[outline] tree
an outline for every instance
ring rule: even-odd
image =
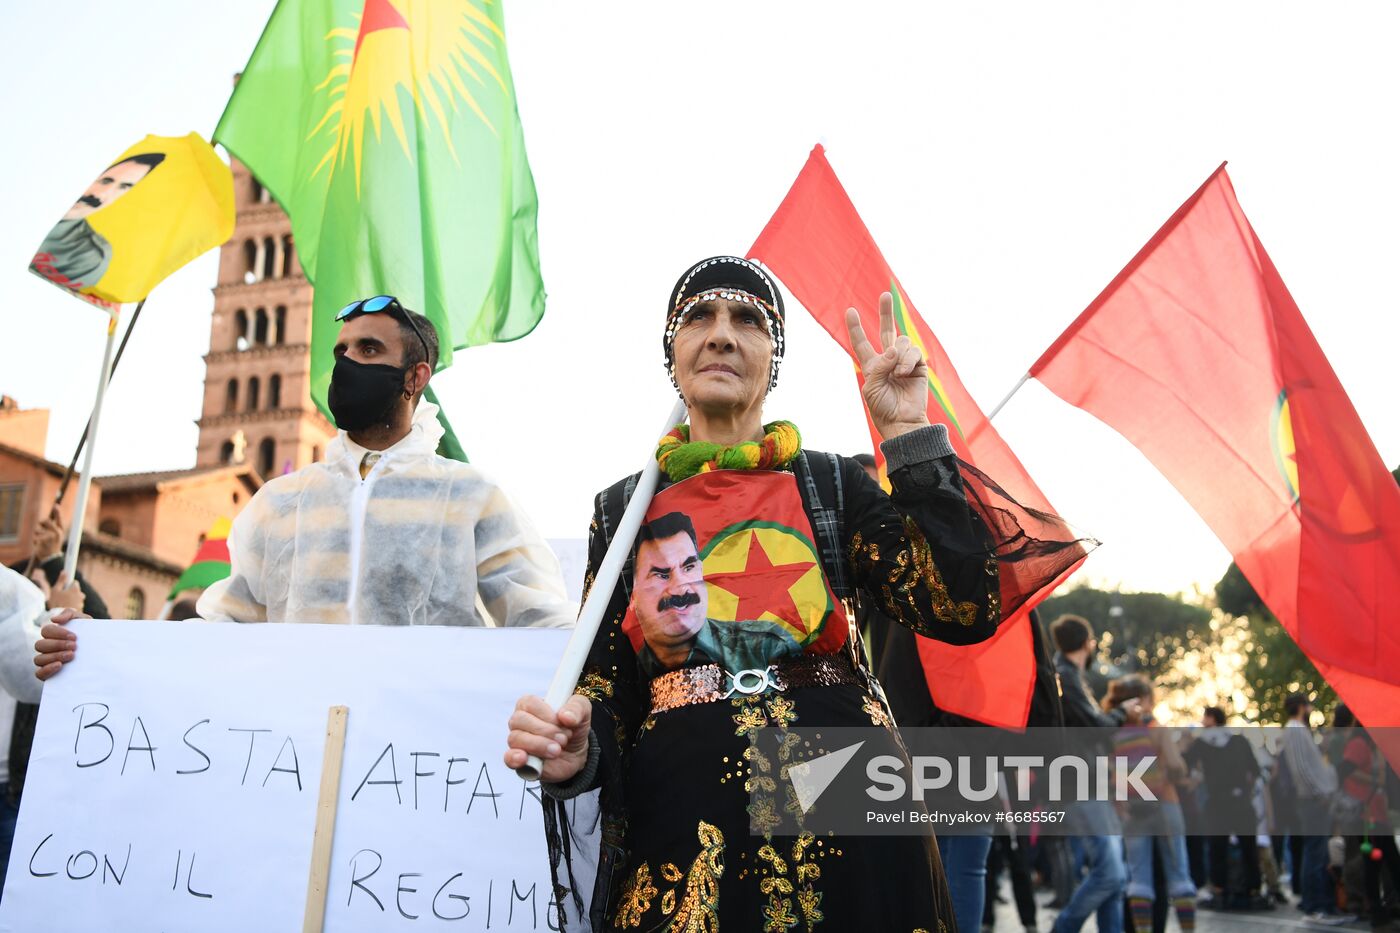
[[[1185,602],[1181,597],[1157,593],[1128,593],[1102,590],[1082,584],[1044,600],[1038,612],[1047,626],[1064,613],[1082,616],[1092,624],[1101,645],[1101,656],[1085,671],[1092,688],[1102,696],[1108,680],[1129,674],[1143,674],[1157,686],[1160,701],[1169,703],[1175,713],[1191,717],[1190,702],[1183,700],[1184,679],[1199,667],[1199,657],[1213,637],[1211,611],[1206,607]]]
[[[1184,653],[1210,634],[1211,613],[1207,608],[1185,602],[1181,597],[1157,593],[1127,593],[1097,589],[1087,585],[1079,585],[1067,591],[1053,595],[1041,604],[1040,614],[1047,624],[1066,613],[1082,616],[1094,627],[1104,651],[1106,664],[1117,673],[1141,673],[1153,679],[1158,678]]]

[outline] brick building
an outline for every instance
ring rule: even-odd
[[[261,485],[263,479],[319,461],[336,430],[310,401],[309,378],[312,291],[297,260],[288,218],[242,164],[233,162],[237,220],[233,236],[221,249],[211,324],[202,409],[194,468],[95,478],[86,512],[79,568],[117,617],[150,618],[158,612],[171,585],[193,557],[201,536],[220,516],[232,518]],[[29,558],[34,528],[55,500],[66,466],[46,459],[48,411],[22,408],[7,396],[0,403],[0,562],[11,565]],[[71,526],[75,489],[64,502],[64,526]]]
[[[289,218],[239,161],[232,161],[238,219],[233,237],[222,247],[214,303],[196,465],[203,466],[248,462],[264,477],[278,475],[320,459],[336,428],[311,403],[309,384],[312,290],[301,270],[291,236]]]

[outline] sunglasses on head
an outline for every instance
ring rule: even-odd
[[[383,311],[387,311],[394,317],[407,323],[418,338],[423,347],[425,361],[431,361],[426,341],[416,325],[405,309],[394,296],[381,295],[351,302],[341,309],[335,316],[336,322],[342,322],[354,315],[375,313]]]

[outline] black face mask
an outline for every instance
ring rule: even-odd
[[[404,393],[404,379],[408,369],[385,364],[366,364],[355,361],[346,356],[340,356],[335,362],[327,401],[339,429],[353,432],[378,424],[389,423],[391,410]]]

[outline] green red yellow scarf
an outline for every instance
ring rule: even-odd
[[[758,442],[748,441],[728,446],[702,441],[691,441],[689,425],[679,425],[661,439],[656,450],[658,466],[674,483],[703,472],[726,469],[772,469],[784,467],[792,461],[801,450],[801,437],[795,425],[787,421],[777,421],[764,425],[764,438]]]

